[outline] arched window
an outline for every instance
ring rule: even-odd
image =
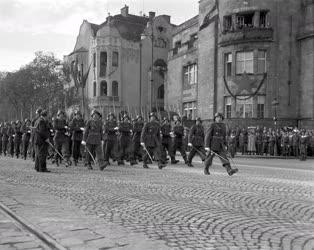
[[[106,75],[107,59],[107,52],[101,52],[100,55],[100,71],[99,76],[101,77]]]
[[[118,82],[117,81],[113,81],[112,84],[112,96],[119,96],[119,91]]]
[[[164,84],[162,84],[158,89],[157,98],[160,99],[164,99]]]
[[[107,82],[105,81],[101,81],[100,88],[100,95],[103,96],[107,96]]]

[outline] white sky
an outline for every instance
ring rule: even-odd
[[[97,24],[102,23],[106,18],[109,11],[111,15],[119,14],[120,10],[125,4],[129,6],[129,12],[132,14],[138,14],[143,10],[147,15],[149,11],[155,11],[157,15],[167,14],[171,16],[172,23],[179,24],[198,14],[198,0],[0,0],[0,71],[11,71],[16,70],[30,61],[34,58],[34,53],[39,50],[54,52],[57,57],[62,59],[63,55],[69,54],[73,50],[80,25],[84,19]]]

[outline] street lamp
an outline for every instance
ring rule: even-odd
[[[272,106],[274,107],[274,117],[273,117],[275,128],[277,128],[277,108],[279,104],[279,100],[278,102],[277,98],[274,98],[272,102]]]
[[[147,38],[147,37],[151,39],[151,73],[150,77],[151,85],[150,102],[150,109],[152,112],[152,106],[153,88],[153,76],[154,58],[154,37],[153,24],[153,19],[152,17],[150,21],[149,21],[151,28],[151,33],[152,34],[148,35],[144,33],[141,34],[141,41],[142,41]]]

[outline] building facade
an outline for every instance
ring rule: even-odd
[[[198,115],[204,119],[212,120],[215,112],[223,112],[225,117],[236,124],[251,125],[260,124],[269,125],[275,122],[279,125],[297,125],[309,127],[314,125],[314,0],[200,0],[199,5],[199,15],[173,29],[172,46],[168,56],[168,71],[166,83],[166,104],[179,107],[180,112],[184,113],[193,118]],[[191,43],[196,44],[195,48],[191,48]]]
[[[126,111],[133,114],[139,114],[141,110],[163,109],[164,105],[164,73],[167,67],[167,59],[173,25],[170,22],[170,17],[165,15],[155,16],[155,12],[149,12],[149,16],[140,16],[129,14],[129,7],[125,6],[118,15],[112,16],[108,16],[105,22],[99,25],[91,23],[86,20],[82,23],[73,52],[66,57],[66,61],[73,67],[77,67],[80,75],[83,75],[89,72],[85,87],[83,89],[83,100],[82,105],[85,113],[89,113],[91,109],[95,108],[102,111],[105,116],[108,112],[115,112]]]

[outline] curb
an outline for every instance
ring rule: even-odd
[[[5,214],[9,216],[17,222],[25,229],[34,235],[47,245],[50,248],[56,250],[67,250],[67,249],[50,236],[42,231],[37,227],[32,224],[23,218],[19,216],[15,213],[9,208],[2,203],[0,201],[0,208]]]

